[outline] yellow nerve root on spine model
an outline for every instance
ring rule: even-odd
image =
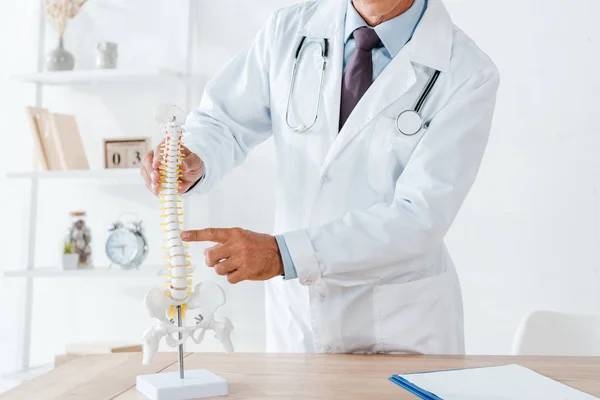
[[[181,356],[183,349],[183,343],[190,337],[197,345],[202,341],[207,330],[213,330],[217,339],[221,341],[226,352],[233,352],[230,336],[233,326],[228,318],[215,319],[214,315],[218,308],[226,303],[225,293],[221,287],[210,281],[202,282],[193,287],[193,269],[190,257],[180,237],[183,220],[183,203],[178,190],[181,183],[182,144],[184,112],[174,105],[167,104],[159,107],[156,113],[156,119],[162,125],[165,138],[162,148],[162,159],[160,167],[160,185],[159,200],[161,209],[162,229],[165,236],[163,244],[164,258],[164,287],[153,287],[146,295],[144,303],[146,310],[157,322],[143,334],[143,362],[148,365],[157,351],[161,339],[165,337],[167,345],[173,347],[179,346]],[[186,318],[193,315],[193,324],[186,325]]]

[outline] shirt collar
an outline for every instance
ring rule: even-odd
[[[412,6],[402,14],[396,17],[374,27],[385,48],[393,58],[411,38],[419,22],[425,11],[427,5],[425,0],[415,0]],[[348,0],[345,21],[345,31],[344,36],[345,44],[350,39],[354,31],[359,28],[369,26],[356,10],[352,4],[352,0]]]

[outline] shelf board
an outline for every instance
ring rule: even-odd
[[[49,363],[36,366],[30,367],[24,370],[7,372],[0,374],[0,378],[4,379],[13,380],[17,381],[21,383],[23,382],[37,377],[53,370],[55,367],[53,363]]]
[[[100,70],[85,70],[63,71],[37,73],[16,75],[12,78],[21,82],[48,85],[75,85],[101,83],[124,83],[147,82],[160,82],[183,78],[188,75],[173,71],[159,69],[153,70],[106,69]]]
[[[79,170],[51,171],[37,171],[15,172],[8,173],[6,176],[10,179],[29,179],[33,178],[46,179],[74,178],[85,179],[138,179],[140,184],[143,184],[140,174],[140,170],[137,168],[118,168],[116,169]]]
[[[83,278],[97,278],[101,277],[114,278],[128,278],[151,277],[159,277],[162,269],[156,266],[148,267],[141,266],[138,270],[123,270],[116,266],[110,269],[98,267],[89,269],[71,270],[64,270],[56,268],[37,268],[33,270],[7,270],[2,274],[7,278],[23,277],[42,278],[62,278],[66,277]]]

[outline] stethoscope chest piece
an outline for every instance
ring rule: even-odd
[[[413,136],[420,132],[423,127],[423,122],[422,118],[419,113],[414,110],[405,110],[397,116],[396,121],[396,126],[399,132],[406,136]]]
[[[441,71],[436,70],[425,87],[413,109],[406,110],[399,114],[396,119],[396,129],[402,134],[406,136],[413,136],[419,133],[423,129],[424,123],[421,113],[422,108],[440,75]]]

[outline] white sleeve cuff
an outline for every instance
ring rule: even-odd
[[[300,283],[303,285],[308,286],[320,280],[321,276],[321,271],[319,263],[306,230],[299,230],[283,234],[284,239],[295,265]]]

